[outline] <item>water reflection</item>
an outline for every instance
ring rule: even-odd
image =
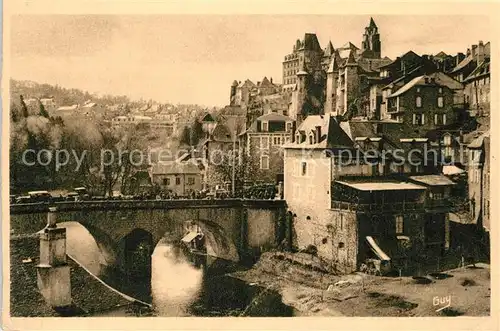
[[[152,258],[151,291],[152,290],[153,303],[159,315],[164,316],[180,316],[187,315],[187,308],[197,299],[202,286],[203,278],[203,270],[195,268],[183,255],[177,254],[180,252],[172,246],[166,243],[161,241],[154,250]]]
[[[293,316],[293,310],[281,302],[281,296],[277,293],[258,286],[251,286],[242,281],[225,275],[229,272],[235,270],[238,266],[228,261],[206,256],[202,257],[203,263],[202,267],[194,267],[201,262],[195,257],[186,255],[182,250],[163,240],[154,249],[152,257],[151,277],[131,278],[117,270],[107,266],[97,244],[91,235],[83,226],[76,222],[65,222],[59,224],[67,229],[67,252],[89,270],[111,286],[124,293],[138,299],[153,303],[156,315],[165,317],[172,316]]]

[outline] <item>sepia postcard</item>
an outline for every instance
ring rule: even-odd
[[[366,329],[498,330],[498,225],[495,220],[495,126],[499,92],[496,65],[499,2],[448,3],[240,1],[131,2],[111,1],[8,1],[4,4],[2,90],[2,234],[3,287],[2,326],[5,330],[182,329]]]

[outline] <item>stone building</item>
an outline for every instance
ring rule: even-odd
[[[468,169],[468,195],[470,203],[470,214],[474,224],[482,224],[489,232],[490,224],[490,159],[490,134],[488,130],[482,134],[471,142],[467,147],[469,152]]]
[[[403,147],[405,140],[392,138],[386,134],[380,123],[351,121],[341,122],[331,115],[308,116],[297,130],[293,142],[285,145],[284,168],[284,193],[289,209],[289,219],[296,234],[293,243],[298,249],[315,246],[320,257],[332,262],[338,271],[347,272],[355,271],[368,259],[378,260],[382,264],[403,268],[423,254],[438,256],[446,249],[446,215],[448,211],[446,201],[450,190],[441,187],[451,187],[453,183],[435,172],[411,166],[405,157],[402,166],[393,158],[374,155],[368,151],[388,151]],[[404,247],[414,247],[412,251]]]
[[[248,156],[257,161],[258,159],[259,169],[258,174],[254,174],[256,179],[269,183],[275,183],[277,176],[283,174],[283,150],[282,146],[287,143],[291,142],[295,124],[294,120],[287,116],[275,113],[268,113],[257,118],[247,130],[240,136],[241,146],[243,146]]]
[[[472,47],[467,49],[466,55],[456,66],[449,74],[455,79],[461,82],[465,80],[474,70],[477,66],[483,62],[487,57],[490,57],[490,50],[491,52],[490,41],[484,44],[482,40],[476,45],[472,45]],[[457,56],[457,59],[461,58]]]
[[[297,83],[297,73],[305,68],[305,71],[312,73],[322,68],[323,52],[315,33],[306,33],[302,39],[297,39],[296,43],[293,46],[293,51],[284,57],[283,66],[283,90],[292,89],[293,91],[293,85]]]
[[[413,78],[426,74],[430,74],[437,71],[436,65],[426,57],[420,56],[412,51],[410,51],[390,62],[379,67],[380,72],[378,76],[373,76],[368,78],[370,89],[369,95],[368,118],[373,119],[387,119],[387,107],[386,100],[390,89],[395,91],[398,88],[409,82]]]
[[[154,164],[150,171],[152,183],[158,185],[162,190],[171,192],[178,196],[185,197],[191,196],[190,194],[199,192],[202,188],[203,178],[200,166],[191,161],[186,162],[171,161],[167,162],[162,162]]]
[[[432,130],[449,124],[456,123],[458,119],[457,113],[454,109],[454,91],[444,84],[438,81],[434,75],[423,75],[415,78],[394,92],[388,95],[387,100],[387,114],[392,119],[407,124],[419,127],[426,131]]]
[[[490,111],[490,59],[488,55],[463,81],[465,85],[464,94],[465,92],[465,103],[467,104],[469,111],[472,116],[488,116]]]

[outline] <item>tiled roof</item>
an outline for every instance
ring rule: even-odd
[[[257,118],[257,120],[262,121],[294,121],[290,117],[276,113],[268,113]]]
[[[181,162],[172,161],[168,162],[162,162],[154,164],[151,170],[152,175],[171,174],[196,174],[200,173],[200,169],[198,165],[193,162]]]
[[[459,71],[464,68],[475,59],[473,57],[472,55],[469,55],[460,62],[452,71],[452,73],[458,72]]]
[[[286,144],[285,147],[290,148],[322,149],[347,148],[353,148],[354,145],[352,141],[341,128],[333,116],[326,115],[311,115],[306,117],[306,118],[300,126],[297,131],[305,135],[306,139],[301,143],[293,142],[295,143]],[[321,134],[320,141],[310,145],[308,137],[310,133],[314,133],[317,127],[321,127]]]
[[[481,76],[490,74],[490,59],[486,57],[485,61],[481,62],[471,73],[464,81],[468,81]]]

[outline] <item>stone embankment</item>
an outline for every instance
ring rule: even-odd
[[[231,275],[252,284],[274,290],[281,294],[283,303],[294,308],[295,315],[314,316],[386,316],[393,317],[416,316],[447,316],[451,315],[488,316],[490,311],[490,274],[489,265],[484,264],[449,270],[445,273],[428,274],[429,282],[420,283],[411,277],[385,277],[356,273],[345,275],[335,275],[327,273],[328,266],[323,265],[319,259],[303,253],[266,252],[251,270],[235,272]],[[434,296],[445,296],[452,295],[451,308],[437,312],[433,302]],[[473,284],[465,280],[474,280]]]
[[[39,240],[37,235],[17,235],[10,238],[10,316],[15,317],[55,317],[63,315],[78,316],[92,316],[104,313],[112,314],[113,311],[125,311],[127,315],[132,316],[147,314],[148,309],[139,303],[135,302],[132,298],[128,298],[111,289],[88,273],[85,269],[72,259],[67,259],[71,269],[71,282],[73,306],[64,311],[56,311],[46,304],[44,299],[38,289],[36,266],[39,260]]]

